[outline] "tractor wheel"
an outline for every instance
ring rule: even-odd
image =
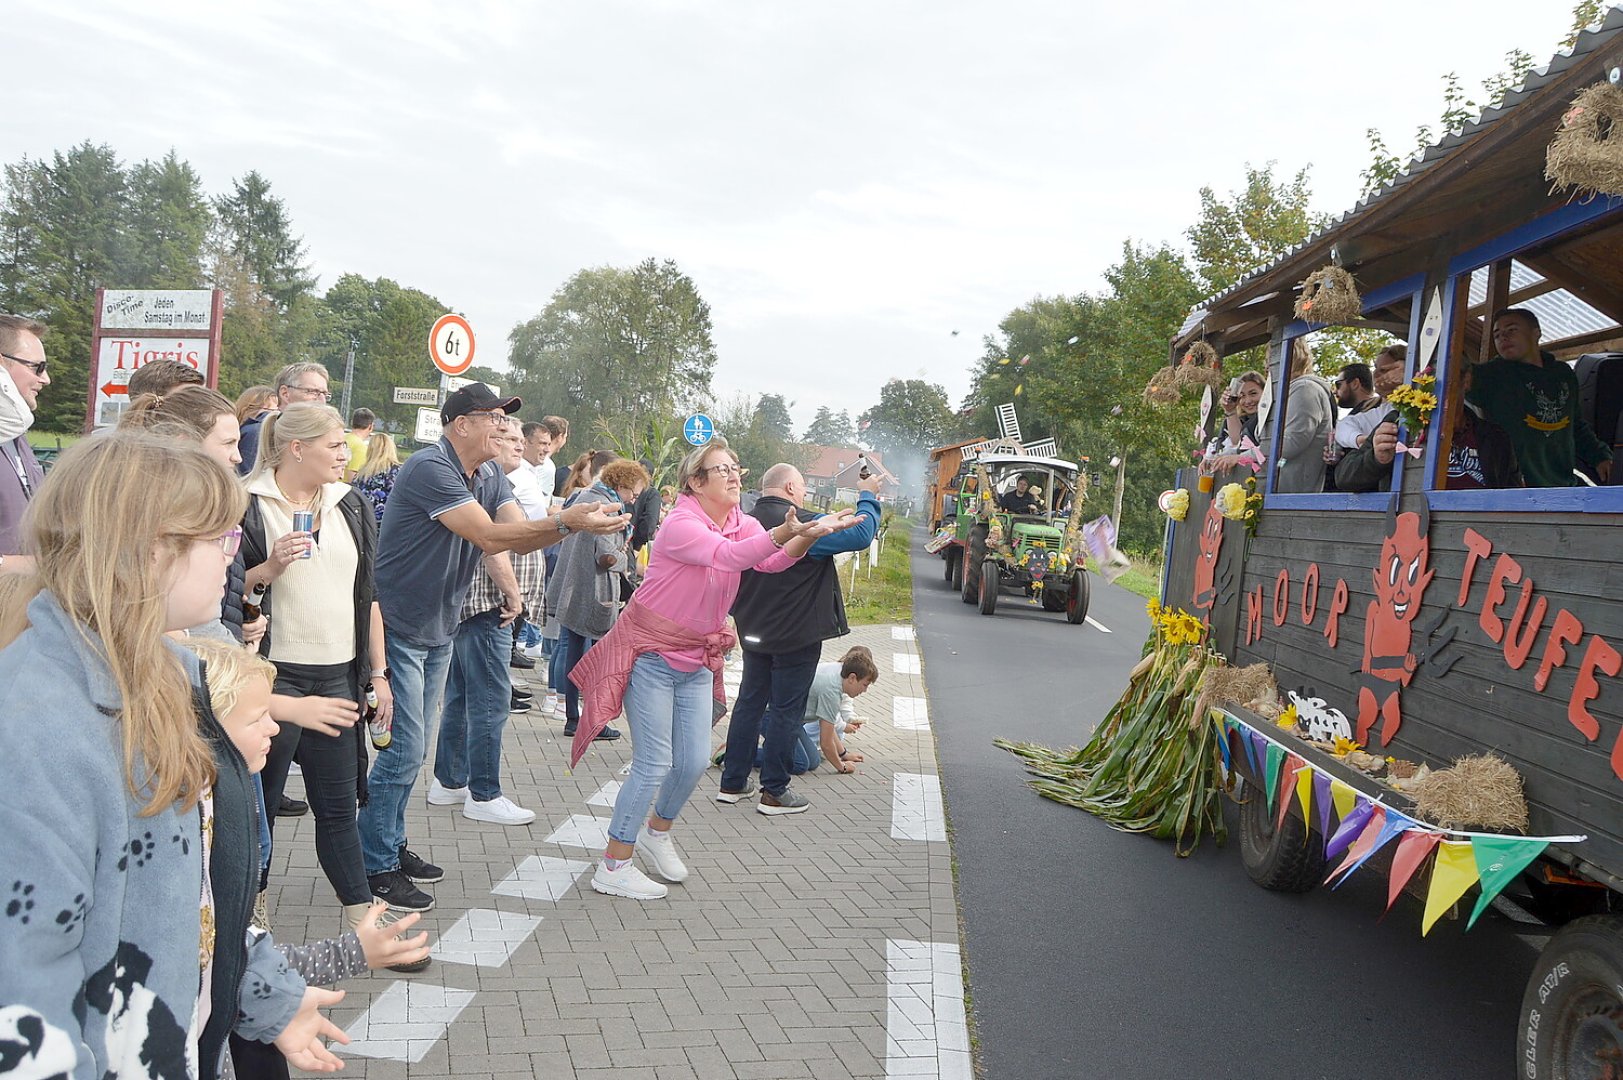
[[[1084,569],[1078,568],[1071,575],[1064,608],[1068,623],[1075,625],[1083,622],[1088,610],[1090,597],[1088,576]]]
[[[952,590],[962,591],[962,579],[964,571],[963,557],[964,551],[956,546],[952,546],[947,549],[947,579]]]
[[[983,561],[979,575],[979,586],[978,595],[980,612],[984,615],[991,615],[995,613],[1000,585],[998,563],[993,559],[988,559]]]
[[[984,528],[978,527],[971,530],[966,547],[961,556],[961,598],[964,603],[971,604],[978,601],[982,562],[985,557],[985,540],[986,534]]]

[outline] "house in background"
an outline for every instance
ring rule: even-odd
[[[893,501],[900,493],[900,484],[894,475],[885,467],[882,455],[849,447],[832,447],[813,444],[809,446],[813,455],[810,464],[802,470],[810,495],[819,499],[854,502],[860,464],[858,458],[864,456],[881,480],[879,494],[882,501]],[[839,494],[843,491],[847,493],[844,498]]]

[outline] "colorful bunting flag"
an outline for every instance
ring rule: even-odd
[[[1347,849],[1368,822],[1376,809],[1375,805],[1367,800],[1359,799],[1354,807],[1341,818],[1340,824],[1326,847],[1326,857],[1327,861],[1335,858]]]
[[[1312,822],[1311,809],[1315,771],[1308,765],[1298,759],[1299,767],[1296,773],[1296,796],[1301,808],[1304,826],[1308,826]]]
[[[1389,897],[1386,911],[1390,911],[1400,892],[1419,867],[1431,853],[1441,838],[1440,834],[1424,830],[1414,830],[1406,833],[1399,839],[1397,849],[1394,855],[1389,886]]]
[[[1218,742],[1220,751],[1222,768],[1225,776],[1232,771],[1229,743],[1229,726],[1228,721],[1216,713]]]
[[[1275,812],[1276,820],[1275,825],[1276,831],[1282,828],[1284,819],[1288,812],[1296,782],[1302,771],[1308,768],[1305,762],[1293,753],[1285,752],[1286,754]]]
[[[1383,833],[1387,818],[1387,812],[1385,807],[1375,804],[1367,821],[1357,838],[1347,850],[1346,859],[1324,880],[1327,884],[1348,873],[1363,861],[1366,855],[1372,852]]]
[[[1266,748],[1269,743],[1257,731],[1248,731],[1248,741],[1253,758],[1254,774],[1261,782],[1263,776],[1266,753]]]
[[[1332,777],[1331,784],[1331,795],[1338,814],[1338,819],[1345,819],[1359,801],[1358,792],[1343,781]]]
[[[1330,827],[1330,816],[1332,808],[1332,788],[1331,779],[1321,771],[1314,769],[1312,776],[1314,787],[1314,798],[1317,809],[1318,823],[1321,840],[1327,844],[1332,833]]]
[[[1483,890],[1466,925],[1469,930],[1494,897],[1549,845],[1546,840],[1511,837],[1475,837],[1472,841],[1473,857]]]
[[[1242,730],[1237,733],[1240,744],[1245,754],[1250,770],[1250,775],[1255,778],[1260,778],[1261,766],[1256,747],[1253,743],[1251,733]]]
[[[1278,784],[1278,777],[1279,767],[1285,755],[1283,748],[1269,739],[1265,749],[1264,777],[1268,801],[1266,806],[1273,807],[1275,803],[1275,795]]]
[[[1433,867],[1422,923],[1422,936],[1426,935],[1435,923],[1478,879],[1478,872],[1470,841],[1443,841],[1439,844]]]
[[[1340,870],[1341,878],[1336,884],[1337,888],[1392,839],[1415,826],[1415,821],[1396,811],[1387,810],[1379,832],[1370,845],[1357,856],[1355,862],[1349,855],[1349,863]]]

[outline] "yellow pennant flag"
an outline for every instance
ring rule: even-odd
[[[1470,841],[1444,841],[1439,844],[1431,874],[1422,925],[1422,935],[1426,935],[1434,924],[1478,879],[1478,870]]]
[[[1311,810],[1313,779],[1313,771],[1311,767],[1305,765],[1296,772],[1296,795],[1301,807],[1304,824],[1312,822]]]
[[[1340,779],[1331,778],[1331,791],[1332,799],[1337,811],[1338,819],[1344,819],[1356,804],[1357,792]]]

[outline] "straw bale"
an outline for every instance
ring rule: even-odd
[[[1623,194],[1623,135],[1617,128],[1623,120],[1623,89],[1602,81],[1581,91],[1561,119],[1558,129],[1547,150],[1545,174],[1555,188],[1572,187],[1581,195],[1605,194],[1614,195]]]
[[[1491,753],[1459,758],[1448,768],[1432,772],[1412,788],[1416,814],[1424,819],[1446,827],[1472,830],[1525,832],[1528,826],[1528,809],[1522,788],[1522,777],[1505,761]]]

